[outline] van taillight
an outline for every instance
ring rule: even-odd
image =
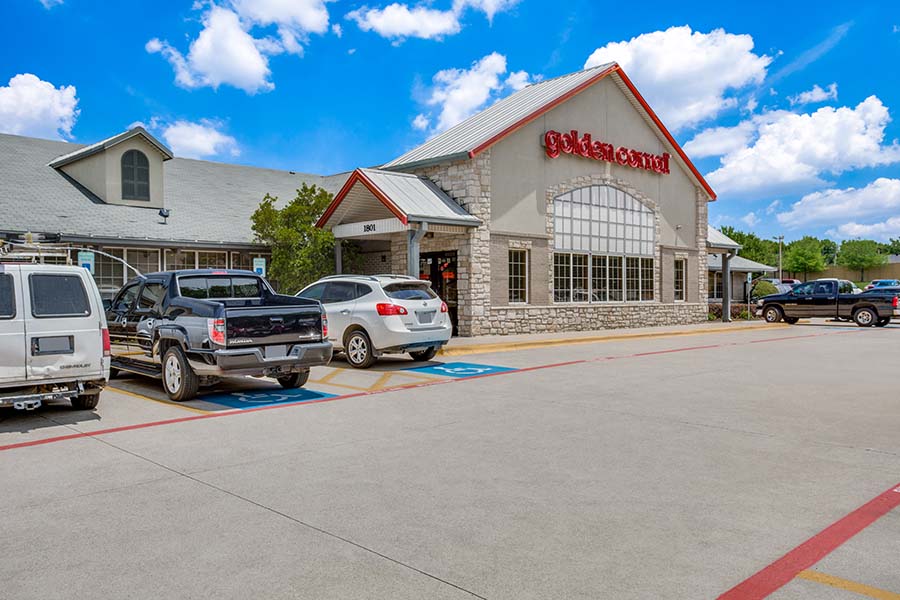
[[[322,339],[323,341],[328,339],[328,324],[327,317],[323,312],[322,319]]]
[[[225,345],[225,319],[207,319],[208,327],[208,331],[209,339],[214,343],[221,345]]]
[[[443,300],[441,304],[440,311],[442,313],[447,313],[448,311],[448,306],[445,301],[444,303]]]
[[[103,356],[107,357],[111,356],[111,346],[109,330],[106,328],[101,329],[102,341],[102,346]]]
[[[383,303],[378,303],[376,306],[377,313],[381,316],[386,316],[407,315],[408,311],[404,307],[393,304]]]

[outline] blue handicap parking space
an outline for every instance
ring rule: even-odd
[[[334,397],[336,395],[301,388],[288,390],[284,389],[250,390],[227,393],[217,393],[200,396],[198,400],[232,408],[246,409],[269,405],[299,403]]]
[[[457,378],[463,378],[496,373],[516,371],[517,369],[512,368],[472,363],[454,362],[429,366],[410,369],[410,371]]]

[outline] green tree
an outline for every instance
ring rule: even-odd
[[[272,257],[268,272],[269,277],[281,292],[293,293],[321,277],[334,272],[334,238],[331,232],[315,227],[315,222],[331,202],[332,195],[318,186],[302,184],[295,198],[282,208],[277,208],[278,198],[267,194],[251,217],[253,230],[258,240],[272,248]]]
[[[839,252],[837,256],[837,264],[847,267],[847,268],[860,271],[860,281],[865,281],[865,270],[871,268],[887,263],[887,256],[879,252],[879,247],[878,243],[872,240],[846,240],[841,243]]]
[[[900,254],[900,239],[890,238],[889,242],[880,244],[879,245],[883,253],[888,254],[893,254],[895,255]]]
[[[747,259],[771,266],[777,266],[778,249],[778,245],[776,241],[762,239],[752,233],[746,233],[729,226],[725,226],[720,229],[725,235],[742,245],[739,255]]]
[[[823,254],[821,241],[814,237],[806,236],[789,244],[784,255],[784,268],[789,271],[795,273],[802,272],[805,280],[808,273],[822,272],[825,268],[825,260]]]
[[[838,251],[838,247],[837,243],[829,239],[820,240],[821,244],[821,249],[825,264],[827,266],[836,264],[836,259]]]

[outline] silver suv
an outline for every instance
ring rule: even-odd
[[[448,342],[452,334],[452,326],[447,306],[430,287],[430,282],[403,275],[334,275],[320,280],[298,292],[297,296],[318,300],[324,305],[328,320],[328,339],[334,344],[334,350],[342,350],[351,366],[358,368],[368,368],[383,354],[408,353],[416,361],[426,361],[432,359],[440,348]]]

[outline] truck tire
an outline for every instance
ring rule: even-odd
[[[291,374],[287,376],[277,378],[278,383],[285,389],[294,389],[302,387],[308,381],[310,372],[308,369],[301,372]]]
[[[411,352],[409,354],[411,358],[415,361],[419,362],[430,361],[436,355],[438,350],[437,347],[430,347],[423,351]]]
[[[799,317],[790,317],[784,316],[783,318],[784,322],[791,325],[795,324],[799,321]]]
[[[109,379],[111,380],[117,378],[120,374],[120,370],[114,367],[110,367],[110,372]]]
[[[86,394],[80,395],[71,399],[71,404],[74,410],[92,410],[96,408],[99,402],[100,393],[95,393],[93,394]]]
[[[877,327],[884,327],[888,325],[891,321],[891,317],[882,317],[884,318],[879,318],[875,325]]]
[[[870,308],[862,308],[854,312],[853,319],[856,324],[861,327],[869,327],[873,325],[878,321],[878,317],[874,310]]]
[[[172,346],[165,353],[162,364],[162,379],[163,387],[170,399],[179,402],[190,400],[196,396],[199,386],[199,378],[192,370],[183,352],[179,346]]]
[[[363,330],[353,330],[347,337],[344,346],[344,353],[350,365],[355,368],[364,369],[368,368],[374,363],[376,359],[370,338]]]
[[[772,305],[765,308],[763,312],[764,319],[768,323],[776,323],[780,321],[783,317],[783,312],[780,307],[776,305]]]

